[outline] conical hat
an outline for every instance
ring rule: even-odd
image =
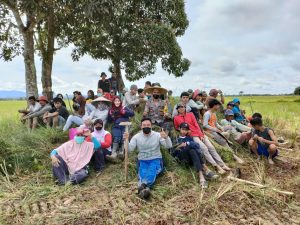
[[[154,87],[151,87],[144,89],[145,93],[147,93],[152,94],[155,89],[158,90],[159,90],[160,94],[166,94],[167,93],[167,89],[157,86],[152,86]]]
[[[108,99],[105,99],[107,98],[100,96],[102,97],[99,97],[93,100],[92,102],[106,102],[110,103],[112,102]]]

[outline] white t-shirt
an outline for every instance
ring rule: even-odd
[[[31,105],[31,103],[28,109],[30,113],[38,111],[41,107],[40,103],[36,102],[35,101],[35,105]]]

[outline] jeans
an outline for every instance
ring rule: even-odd
[[[63,129],[63,131],[67,131],[71,126],[73,123],[77,125],[78,126],[82,125],[84,122],[82,118],[78,116],[72,115],[70,115],[67,120],[65,125]]]
[[[223,166],[224,164],[223,160],[221,158],[214,147],[209,140],[207,136],[204,136],[204,140],[202,142],[199,137],[193,137],[193,140],[200,145],[201,152],[202,152],[205,158],[208,162],[214,166],[220,165],[218,166]]]

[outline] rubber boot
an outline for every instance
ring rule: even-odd
[[[124,152],[124,143],[122,143],[121,147],[117,153],[118,158],[123,161],[125,157]]]
[[[111,155],[107,155],[106,158],[108,161],[115,162],[117,161],[117,152],[119,145],[118,143],[113,143],[112,149],[112,153]]]

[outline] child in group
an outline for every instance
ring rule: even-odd
[[[234,114],[232,110],[228,109],[224,112],[226,118],[221,120],[221,125],[223,126],[224,130],[230,133],[230,134],[234,139],[234,140],[240,144],[242,144],[246,143],[250,140],[251,136],[251,128],[240,123],[234,120]]]
[[[180,135],[177,141],[179,144],[176,149],[172,152],[172,156],[179,159],[181,161],[185,162],[189,165],[193,165],[195,167],[197,174],[198,172],[200,182],[200,186],[203,188],[207,188],[208,187],[208,183],[205,178],[204,175],[204,170],[206,176],[211,179],[215,179],[219,176],[209,170],[208,169],[204,163],[201,155],[199,151],[200,147],[200,145],[193,140],[193,138],[188,135],[190,131],[189,126],[187,123],[184,122],[179,125],[180,131]]]
[[[277,150],[278,143],[277,139],[272,129],[271,129],[267,127],[263,126],[263,122],[261,118],[257,117],[254,117],[250,122],[254,130],[252,134],[252,138],[250,139],[249,144],[250,147],[252,152],[256,155],[259,160],[261,155],[262,156],[266,156],[268,159],[269,164],[274,164],[273,158],[274,159],[278,154],[278,148]]]
[[[124,159],[124,150],[123,135],[125,130],[124,126],[118,125],[122,122],[128,122],[130,117],[134,117],[134,112],[130,109],[127,107],[122,106],[122,103],[120,98],[116,96],[113,100],[111,109],[109,110],[108,117],[109,122],[113,123],[112,131],[113,141],[112,150],[112,154],[109,156],[107,156],[108,159],[115,160],[117,156],[122,159],[123,157]]]
[[[240,102],[239,98],[234,98],[232,102],[234,103],[234,106],[232,110],[233,110],[234,114],[234,118],[237,122],[242,123],[246,125],[247,125],[247,121],[245,115],[243,114],[245,114],[244,110],[241,110],[240,107]]]
[[[53,128],[62,128],[66,122],[69,116],[69,113],[67,109],[61,104],[63,104],[63,100],[60,98],[53,98],[54,108],[48,112],[45,113],[43,117],[44,123],[49,127],[52,125]]]
[[[219,109],[221,107],[221,103],[216,99],[211,99],[208,104],[209,105],[209,109],[204,115],[203,123],[203,127],[209,132],[214,140],[219,144],[225,147],[229,147],[230,149],[227,138],[231,135],[227,132],[225,132],[223,127],[217,122],[217,118],[216,113]],[[233,154],[234,159],[239,163],[244,163],[244,161],[237,156],[238,155]]]

